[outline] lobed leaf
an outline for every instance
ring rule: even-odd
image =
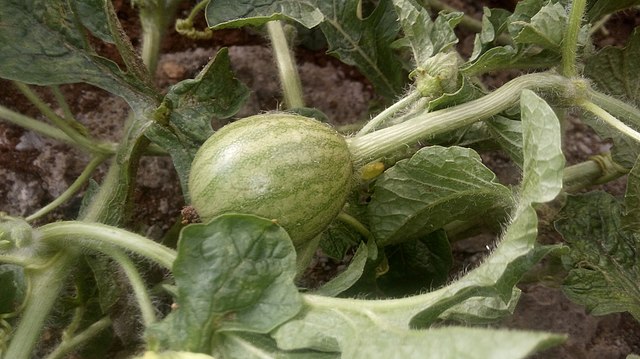
[[[198,224],[187,226],[182,230],[178,247],[178,255],[174,263],[173,270],[178,292],[176,300],[178,308],[159,324],[151,327],[148,333],[151,349],[158,348],[210,353],[214,334],[229,331],[240,331],[267,333],[296,314],[301,309],[301,299],[293,282],[295,274],[295,250],[286,232],[272,221],[251,215],[228,214],[217,217],[207,224]]]
[[[511,192],[496,181],[495,174],[483,165],[479,155],[472,150],[460,147],[443,148],[437,145],[419,150],[411,159],[400,161],[376,180],[372,199],[368,207],[371,230],[379,245],[388,245],[416,239],[440,228],[450,222],[459,219],[468,219],[485,212],[492,207],[508,207],[511,203]]]
[[[567,22],[566,11],[562,5],[555,1],[548,2],[539,0],[527,0],[518,2],[513,14],[503,9],[484,9],[481,32],[476,37],[472,55],[466,64],[462,66],[461,71],[467,75],[475,75],[501,69],[517,68],[540,69],[552,67],[560,61],[560,45]],[[499,43],[500,36],[507,36],[511,39],[511,43]],[[581,43],[587,41],[585,32],[580,39]]]
[[[541,8],[530,20],[528,23],[524,24],[514,37],[514,42],[525,44],[533,44],[556,51],[560,50],[561,43],[566,30],[568,19],[565,7],[558,3],[549,3]]]
[[[606,47],[593,56],[586,59],[584,72],[586,76],[593,80],[595,87],[604,92],[619,99],[624,100],[631,104],[640,105],[640,73],[637,69],[637,60],[640,56],[640,30],[635,29],[624,48]],[[630,168],[634,165],[640,152],[636,141],[604,124],[598,120],[588,117],[584,118],[596,131],[602,138],[612,138],[614,145],[612,152],[614,160],[625,167]],[[634,129],[640,130],[640,123],[636,123],[633,118],[620,118]]]
[[[97,10],[103,2],[95,0],[89,2],[56,0],[0,0],[0,77],[32,84],[45,85],[85,82],[96,86],[123,97],[133,106],[138,103],[148,103],[150,94],[155,94],[154,90],[120,70],[115,63],[96,54],[84,34],[86,25],[97,37],[111,39],[106,33],[106,13]]]
[[[393,0],[394,5],[404,34],[403,41],[408,42],[413,54],[414,61],[417,66],[422,66],[429,58],[438,53],[449,49],[459,41],[454,31],[455,26],[461,21],[463,14],[458,12],[454,13],[441,13],[433,22],[427,10],[412,0]]]
[[[607,192],[593,192],[583,195],[570,197],[561,212],[555,226],[570,247],[570,251],[563,259],[569,269],[569,273],[563,284],[563,291],[571,300],[585,306],[593,315],[603,315],[611,313],[627,311],[640,321],[640,259],[637,254],[640,250],[640,235],[636,232],[624,229],[620,219],[622,211],[621,203]]]
[[[194,79],[187,79],[171,87],[165,97],[159,112],[164,111],[165,118],[160,121],[156,121],[145,133],[147,137],[170,153],[179,176],[186,202],[190,203],[189,194],[187,188],[188,174],[195,154],[205,140],[213,134],[211,123],[214,119],[225,119],[235,114],[248,97],[249,92],[246,86],[236,79],[231,69],[227,48],[222,48],[216,55]]]
[[[355,66],[369,79],[382,95],[392,97],[401,92],[405,79],[401,64],[393,54],[390,44],[395,40],[399,27],[390,0],[381,1],[375,9],[366,17],[362,18],[359,9],[360,0],[297,0],[269,0],[265,1],[249,0],[238,1],[234,0],[217,0],[209,2],[206,11],[208,25],[213,29],[217,29],[250,25],[257,26],[272,20],[283,19],[295,21],[308,28],[319,26],[326,38],[329,46],[328,53],[334,55],[347,64]]]

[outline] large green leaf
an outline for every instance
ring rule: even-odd
[[[400,161],[378,178],[369,207],[369,219],[371,230],[379,245],[388,245],[416,239],[435,230],[455,220],[468,219],[481,214],[495,207],[507,207],[511,205],[511,192],[496,181],[495,174],[484,166],[479,155],[472,150],[465,148],[432,146],[420,150],[408,160]]]
[[[522,188],[520,193],[521,203],[542,203],[553,200],[558,194],[562,188],[562,180],[565,161],[561,146],[561,138],[562,134],[557,116],[552,108],[541,98],[530,90],[524,90],[521,96],[521,108],[523,139],[523,151],[524,155]]]
[[[159,348],[200,352],[211,352],[213,334],[228,331],[241,331],[266,333],[296,314],[301,308],[301,299],[293,282],[295,274],[295,250],[288,235],[281,227],[269,220],[249,215],[230,214],[217,217],[207,224],[198,224],[187,226],[182,230],[178,247],[178,255],[172,268],[178,291],[176,301],[178,308],[162,322],[150,328],[147,334],[151,349],[155,350]]]
[[[342,348],[342,358],[357,359],[421,359],[426,357],[433,358],[493,358],[513,359],[526,357],[532,353],[560,343],[564,338],[556,334],[459,327],[435,328],[424,330],[403,330],[391,323],[386,323],[386,328],[374,322],[377,318],[374,312],[368,317],[364,314],[344,313],[340,316],[335,315],[329,307],[322,311],[314,311],[307,314],[306,321],[290,321],[276,332],[275,337],[280,347],[287,349],[314,348],[318,350],[333,351]],[[327,339],[327,331],[341,331],[345,335]]]
[[[565,239],[571,250],[564,259],[570,270],[562,289],[570,299],[585,306],[593,315],[603,315],[611,313],[627,311],[640,321],[640,256],[640,236],[637,232],[625,230],[621,224],[620,218],[622,210],[620,202],[609,194],[602,192],[594,192],[583,195],[570,197],[560,214],[555,226]]]
[[[223,48],[217,54],[194,79],[187,79],[171,87],[164,99],[160,113],[164,112],[164,118],[154,123],[145,133],[147,137],[170,153],[179,176],[186,201],[189,203],[189,194],[187,190],[188,175],[194,155],[202,144],[213,132],[211,124],[212,120],[218,120],[227,118],[235,114],[248,97],[249,92],[246,86],[236,79],[231,69],[227,49]]]
[[[105,31],[105,12],[96,10],[102,6],[95,0],[88,2],[56,0],[0,0],[0,77],[32,84],[45,85],[84,82],[97,86],[124,98],[130,103],[145,102],[148,94],[154,92],[134,77],[122,72],[115,63],[96,54],[90,46],[85,34],[84,24],[99,37],[107,38]]]
[[[360,0],[245,0],[241,1],[231,0],[215,0],[208,3],[206,14],[208,25],[214,29],[255,25],[260,25],[275,19],[286,19],[295,21],[309,28],[319,26],[326,38],[329,46],[328,52],[347,64],[355,66],[370,80],[380,93],[388,97],[396,96],[402,89],[405,79],[401,64],[393,54],[390,44],[395,40],[399,28],[393,7],[390,0],[380,1],[377,7],[366,18],[361,18],[359,8]]]
[[[640,71],[638,71],[638,59],[640,55],[640,30],[635,29],[624,48],[606,47],[593,56],[586,59],[584,74],[592,80],[596,88],[608,94],[631,104],[640,105]],[[587,117],[588,124],[595,129],[602,138],[612,138],[614,145],[612,152],[614,160],[625,167],[630,168],[635,164],[637,158],[640,153],[640,149],[636,141],[604,124],[600,120]],[[635,118],[619,118],[636,130],[640,130],[640,125]]]

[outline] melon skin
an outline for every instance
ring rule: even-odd
[[[353,172],[353,164],[345,138],[329,126],[313,119],[292,114],[273,113],[248,117],[229,124],[215,133],[203,144],[194,157],[188,183],[192,204],[204,222],[224,213],[232,212],[251,214],[274,220],[286,230],[297,247],[306,243],[322,232],[342,209],[350,191]]]

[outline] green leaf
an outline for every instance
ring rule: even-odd
[[[640,235],[636,232],[624,230],[620,220],[622,210],[621,203],[611,195],[603,192],[593,192],[583,195],[570,197],[565,206],[559,214],[559,219],[555,224],[557,230],[561,233],[571,250],[563,259],[570,271],[563,285],[563,291],[573,301],[585,306],[594,315],[603,315],[611,313],[627,311],[640,321],[640,256]]]
[[[14,313],[22,303],[26,294],[27,286],[26,278],[22,267],[8,264],[0,264],[0,291],[2,294],[0,297],[0,314]]]
[[[640,233],[640,156],[628,175],[626,192],[624,198],[624,214],[622,218],[622,223],[625,228],[630,230],[639,231]]]
[[[292,19],[296,21],[307,28],[312,28],[318,25],[325,20],[325,15],[320,8],[317,7],[315,1],[277,0],[257,1],[251,0],[217,0],[208,2],[205,12],[208,26],[214,29],[226,28],[230,27],[257,26],[261,25],[273,20],[285,20]]]
[[[193,158],[201,145],[213,132],[210,121],[225,119],[235,114],[248,97],[249,93],[248,88],[236,79],[231,69],[227,48],[222,48],[217,54],[194,79],[187,79],[171,87],[166,95],[162,107],[156,112],[168,118],[168,124],[162,125],[167,119],[155,122],[145,133],[147,137],[170,153],[179,176],[186,202],[190,202],[187,186],[188,176]]]
[[[471,76],[502,69],[518,68],[531,69],[542,69],[552,67],[560,61],[560,45],[564,32],[561,27],[566,26],[566,13],[563,6],[554,1],[550,2],[535,0],[519,1],[513,14],[500,9],[486,9],[483,18],[483,29],[476,37],[474,44],[474,51],[468,62],[460,70],[465,74]],[[513,43],[497,46],[498,36],[510,34]],[[581,40],[586,41],[584,35]]]
[[[635,29],[624,48],[606,47],[593,56],[586,59],[585,64],[584,74],[593,81],[594,86],[599,90],[626,102],[640,107],[640,73],[637,69],[637,60],[640,56],[640,29]],[[614,160],[625,167],[630,168],[634,165],[640,152],[637,144],[634,140],[598,120],[586,115],[585,121],[603,138],[612,138],[614,145],[612,152]],[[640,123],[635,123],[633,118],[619,118],[634,129],[640,130]]]
[[[85,27],[90,30],[92,34],[107,43],[114,43],[114,41],[108,26],[108,21],[104,11],[104,0],[74,0],[70,2],[70,4],[78,15],[78,18]]]
[[[96,86],[123,97],[131,104],[150,102],[149,97],[155,95],[155,90],[148,88],[143,84],[120,70],[115,63],[96,54],[90,46],[88,40],[84,35],[85,30],[78,20],[84,17],[81,23],[90,24],[91,29],[99,36],[106,15],[102,12],[98,13],[91,12],[98,4],[94,2],[89,3],[58,0],[0,0],[0,57],[0,77],[32,84],[45,85],[85,82]],[[74,4],[80,4],[77,8],[79,12],[74,14]]]
[[[543,7],[532,17],[528,23],[524,24],[521,30],[514,36],[514,40],[518,43],[525,44],[533,44],[556,51],[560,50],[561,43],[566,30],[568,19],[565,7],[558,3],[550,3]]]
[[[474,40],[474,48],[469,60],[470,61],[474,61],[483,53],[493,46],[497,40],[499,35],[503,34],[507,28],[509,17],[512,14],[508,11],[503,9],[492,9],[485,7],[483,10],[482,25],[482,29],[476,36]]]
[[[589,0],[586,13],[588,20],[593,23],[603,16],[631,7],[640,5],[640,0],[618,0],[614,1],[608,0]]]
[[[124,289],[119,284],[116,277],[111,274],[118,268],[107,256],[98,256],[86,255],[83,259],[89,267],[98,292],[98,300],[102,313],[109,313],[110,310],[125,293]]]
[[[463,74],[470,76],[506,69],[547,69],[559,63],[561,56],[557,53],[546,49],[538,51],[529,47],[520,46],[515,47],[507,45],[492,48],[483,53],[477,60],[464,64],[460,69]]]
[[[216,339],[218,343],[218,349],[221,353],[223,358],[262,359],[337,359],[341,356],[337,353],[327,353],[309,350],[289,351],[291,352],[284,351],[278,348],[276,342],[268,336],[243,333],[241,332],[228,332],[219,334]]]
[[[410,159],[401,161],[381,175],[376,182],[372,199],[368,207],[371,230],[379,245],[388,245],[417,239],[457,219],[467,219],[481,214],[494,207],[508,207],[511,203],[511,192],[496,181],[495,174],[484,166],[479,155],[472,150],[465,148],[432,146],[420,150]]]
[[[348,266],[347,269],[342,272],[313,292],[314,294],[328,296],[336,296],[350,288],[359,280],[362,275],[368,260],[375,260],[377,256],[377,248],[375,242],[371,241],[369,244],[361,243]]]
[[[348,332],[351,327],[350,335],[335,338],[335,346],[342,348],[342,358],[361,359],[383,358],[387,359],[458,358],[502,358],[507,359],[524,358],[533,353],[561,343],[565,336],[547,333],[525,332],[489,329],[456,327],[436,328],[421,330],[402,331],[392,325],[384,328],[371,324],[365,316],[343,317],[334,316],[328,311],[314,315],[315,325],[299,322],[290,322],[276,332],[275,336],[279,346],[288,349],[316,347],[320,350],[330,347],[329,343],[319,341],[329,328],[343,328]],[[295,341],[300,337],[306,338],[306,341]],[[361,329],[355,332],[355,327]]]
[[[553,109],[540,97],[530,90],[523,90],[521,97],[521,110],[523,133],[523,152],[525,156],[523,162],[523,180],[520,194],[522,203],[526,204],[533,203],[541,203],[553,200],[558,194],[562,188],[562,180],[565,161],[561,147],[561,139],[562,133],[558,119]]]
[[[339,220],[334,220],[329,226],[321,235],[320,247],[325,254],[334,259],[339,260],[343,259],[349,249],[350,249],[357,245],[361,240],[362,236],[350,226]]]
[[[484,325],[494,323],[506,317],[513,315],[515,309],[521,294],[521,289],[514,287],[509,301],[505,302],[502,298],[496,297],[476,297],[470,298],[459,304],[452,307],[440,314],[439,318],[447,322],[451,322],[462,323],[466,325]]]
[[[635,29],[624,48],[610,47],[604,48],[594,55],[586,59],[585,67],[584,71],[586,76],[593,80],[595,84],[599,89],[612,96],[622,99],[630,100],[638,106],[640,103],[640,86],[636,85],[640,82],[640,74],[637,70],[637,60],[640,55],[640,30]]]
[[[414,0],[393,0],[394,5],[404,34],[404,38],[409,44],[413,53],[414,61],[417,66],[422,66],[429,58],[438,53],[449,49],[459,41],[454,31],[455,26],[459,23],[462,18],[463,14],[458,12],[452,13],[441,13],[433,22],[426,9],[419,5]]]
[[[442,286],[449,278],[449,273],[453,265],[453,259],[451,246],[444,230],[438,230],[420,239],[402,243],[396,246],[386,248],[389,270],[378,279],[378,284],[385,294],[392,297],[401,297],[408,294],[414,294]]]
[[[234,0],[219,0],[209,2],[206,11],[207,22],[211,28],[216,29],[254,25],[261,25],[271,20],[284,19],[295,21],[309,28],[319,25],[326,38],[329,46],[328,53],[337,57],[346,64],[356,66],[372,83],[381,94],[387,97],[394,97],[402,91],[405,79],[400,61],[394,55],[390,45],[396,37],[399,27],[390,0],[381,1],[372,13],[365,18],[360,18],[359,9],[360,0],[308,0],[304,1],[282,0],[245,0],[241,2]]]
[[[269,220],[249,215],[228,214],[217,217],[207,224],[196,224],[185,227],[181,233],[178,249],[178,255],[174,263],[173,272],[178,290],[176,301],[178,308],[161,323],[150,328],[147,334],[152,349],[187,350],[197,352],[210,352],[213,334],[228,331],[244,331],[260,333],[267,333],[296,314],[301,309],[301,299],[293,282],[295,274],[295,250],[286,231]]]
[[[524,160],[523,157],[523,145],[522,126],[521,121],[512,120],[506,117],[498,115],[486,121],[489,130],[495,140],[500,146],[509,156],[514,163],[521,168],[522,168]]]

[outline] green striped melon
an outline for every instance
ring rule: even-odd
[[[342,208],[349,193],[353,170],[351,156],[344,138],[329,126],[310,118],[290,114],[270,113],[241,119],[222,128],[209,138],[198,151],[192,164],[188,185],[193,206],[204,222],[225,212],[234,212],[252,214],[275,220],[287,231],[296,246],[303,245],[324,230]]]

